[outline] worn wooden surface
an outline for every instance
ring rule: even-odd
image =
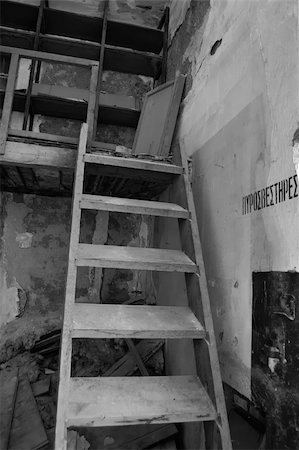
[[[195,377],[187,376],[155,377],[72,378],[70,382],[70,393],[69,397],[68,426],[106,426],[151,423],[160,423],[213,420],[217,417],[214,408],[200,381]]]
[[[119,246],[105,245],[79,244],[75,263],[79,266],[114,268],[118,268],[132,270],[147,270],[168,271],[189,272],[193,273],[197,271],[197,266],[182,252],[178,250],[170,250],[151,248],[143,248]]]
[[[199,339],[205,337],[205,331],[202,326],[188,307],[152,306],[144,305],[120,305],[75,303],[73,311],[73,337],[100,338],[155,338],[159,339],[180,338],[194,338]]]
[[[18,369],[10,370],[2,370],[0,373],[0,450],[7,450],[9,439],[13,415],[18,385]]]
[[[151,201],[112,197],[105,196],[83,195],[80,204],[81,208],[84,209],[100,210],[135,214],[139,214],[159,216],[179,218],[188,218],[189,214],[187,210],[178,205],[171,203]]]

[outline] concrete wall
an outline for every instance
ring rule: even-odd
[[[250,397],[252,291],[252,271],[299,271],[298,197],[299,190],[292,150],[293,135],[297,127],[298,81],[296,26],[297,22],[297,6],[295,1],[227,1],[211,0],[211,2],[191,2],[183,23],[177,30],[170,45],[169,76],[173,76],[180,69],[188,73],[187,86],[177,133],[180,144],[193,161],[193,186],[210,292],[223,378],[230,385],[246,396]],[[262,203],[243,209],[243,197],[256,192]],[[287,193],[279,196],[278,189],[283,187]],[[183,50],[181,60],[177,51],[179,47]],[[255,200],[251,195],[245,203]],[[289,182],[279,184],[283,179]]]

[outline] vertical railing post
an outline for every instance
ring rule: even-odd
[[[97,89],[98,77],[99,65],[98,63],[96,64],[91,66],[91,73],[89,91],[89,98],[88,103],[87,116],[86,121],[88,125],[88,133],[87,146],[88,152],[91,148],[93,139],[93,127],[95,114],[96,102]]]
[[[11,54],[10,64],[9,69],[3,105],[2,116],[0,128],[0,154],[4,155],[5,150],[9,126],[13,104],[14,93],[18,70],[19,54]]]
[[[91,132],[92,134],[92,140],[95,140],[97,127],[98,117],[99,113],[100,93],[101,89],[103,72],[104,68],[104,64],[105,46],[106,40],[107,24],[108,16],[109,0],[105,0],[104,7],[103,18],[101,38],[101,45],[100,52],[99,67],[97,87],[96,100],[95,109],[94,120]]]
[[[27,129],[28,118],[30,109],[32,89],[33,88],[34,76],[36,64],[36,59],[32,57],[29,80],[27,89],[25,105],[24,113],[23,126],[23,130]],[[34,41],[33,50],[38,50],[39,38],[42,24],[43,16],[45,5],[45,0],[41,0],[40,3],[38,15],[36,28]]]

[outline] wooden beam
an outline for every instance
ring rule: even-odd
[[[104,7],[103,20],[102,29],[101,42],[100,57],[99,64],[98,79],[96,93],[96,100],[93,123],[91,124],[90,137],[91,135],[90,141],[94,140],[96,135],[97,126],[99,110],[99,99],[101,88],[104,63],[104,58],[106,38],[107,26],[107,22],[108,10],[109,0],[105,0]]]
[[[96,66],[92,66],[91,71],[90,83],[89,88],[89,97],[87,113],[86,122],[91,128],[91,131],[88,127],[87,147],[87,151],[90,151],[93,139],[93,128],[96,104],[97,87],[99,67],[97,64]]]
[[[165,84],[167,77],[167,65],[168,45],[168,39],[169,19],[169,7],[166,7],[165,10],[164,15],[164,19],[163,26],[164,24],[163,43],[162,63],[161,74],[161,82]]]
[[[5,152],[6,143],[7,139],[8,131],[12,109],[14,93],[15,85],[17,76],[19,57],[18,53],[14,53],[11,57],[9,70],[6,88],[3,106],[1,123],[0,128],[0,155],[3,155]]]
[[[86,123],[82,123],[77,158],[76,170],[74,180],[73,200],[72,211],[71,230],[69,248],[68,265],[65,296],[63,326],[61,342],[59,378],[60,377],[58,392],[56,425],[55,438],[55,448],[62,450],[66,450],[67,446],[67,431],[66,427],[67,413],[67,407],[69,396],[69,385],[71,374],[72,340],[70,334],[72,326],[72,311],[74,306],[75,300],[77,268],[75,261],[79,239],[80,231],[81,210],[79,206],[79,201],[83,190],[84,170],[83,155],[86,151],[87,137],[88,132]]]
[[[23,127],[22,125],[23,130],[26,130],[28,121],[28,118],[31,100],[31,96],[34,78],[35,69],[36,65],[36,59],[32,59],[32,63],[31,64],[29,80],[26,95],[26,99],[24,112]],[[34,51],[38,50],[39,37],[42,23],[43,15],[45,4],[45,0],[41,0],[39,8],[37,21],[36,30],[34,41]]]
[[[10,54],[19,55],[19,57],[29,58],[30,59],[35,58],[35,59],[49,62],[53,62],[72,65],[85,66],[89,66],[98,65],[97,61],[86,59],[81,58],[77,58],[70,56],[66,56],[59,54],[30,50],[1,45],[0,48],[0,53],[6,53]]]

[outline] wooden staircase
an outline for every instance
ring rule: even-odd
[[[174,202],[169,203],[83,194],[84,168],[87,163],[100,166],[115,163],[115,157],[86,154],[87,136],[87,124],[82,124],[74,186],[72,220],[63,328],[61,348],[60,377],[56,429],[55,450],[67,449],[67,427],[95,427],[140,424],[153,424],[195,422],[204,422],[206,448],[232,449],[231,443],[208,294],[204,267],[191,189],[187,173],[187,161],[182,153],[179,165],[168,165],[167,174],[171,174],[169,189]],[[163,376],[75,378],[71,377],[72,338],[193,339],[198,376]],[[175,272],[184,272],[190,306],[142,306],[75,303],[77,266],[83,266]],[[81,209],[89,209],[151,215],[174,218],[179,221],[182,251],[153,248],[142,248],[79,244]],[[155,176],[164,175],[162,164],[133,158],[124,158],[123,163],[133,171],[147,171],[149,164]]]

